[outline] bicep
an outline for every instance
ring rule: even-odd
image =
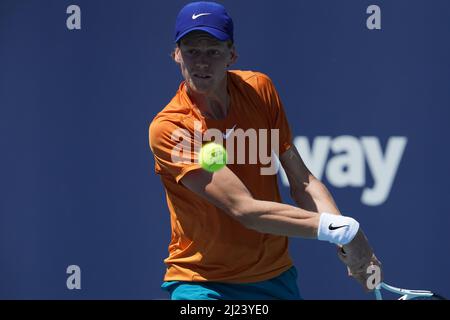
[[[238,216],[241,209],[245,202],[253,198],[250,192],[243,183],[226,165],[223,169],[213,173],[208,172],[201,169],[192,171],[187,174],[181,179],[181,183],[186,187],[229,214],[234,216]]]

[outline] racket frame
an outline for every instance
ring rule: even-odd
[[[389,285],[383,282],[381,282],[374,291],[376,299],[377,300],[383,300],[382,297],[381,289],[384,289],[390,292],[397,294],[402,295],[398,300],[408,300],[419,297],[430,297],[434,295],[431,291],[423,290],[415,290],[399,288]]]

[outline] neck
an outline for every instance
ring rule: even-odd
[[[203,93],[199,93],[186,86],[188,94],[191,100],[198,109],[203,116],[216,120],[224,119],[227,116],[229,107],[230,99],[227,88],[227,77],[225,77],[223,82],[214,90],[205,94]]]

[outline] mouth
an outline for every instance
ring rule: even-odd
[[[208,74],[195,73],[194,75],[193,73],[193,77],[200,79],[203,79],[204,80],[212,78],[212,76]]]

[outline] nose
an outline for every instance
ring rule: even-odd
[[[208,59],[206,54],[200,54],[197,60],[196,61],[196,66],[197,68],[206,69],[209,67],[209,59]]]

